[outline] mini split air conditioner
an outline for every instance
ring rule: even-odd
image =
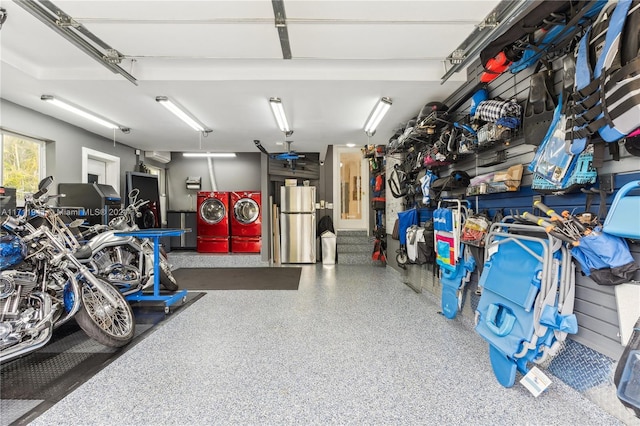
[[[171,160],[171,154],[170,152],[160,151],[145,151],[145,158],[151,159],[156,161],[160,163],[169,163]]]

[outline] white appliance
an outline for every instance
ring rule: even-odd
[[[315,210],[316,188],[309,186],[283,186],[281,190],[281,212],[280,216],[281,234],[281,263],[316,263],[316,215]]]
[[[167,151],[145,151],[145,158],[153,159],[154,160],[160,163],[169,163],[171,160],[171,153]]]

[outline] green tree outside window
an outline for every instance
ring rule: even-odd
[[[40,180],[41,152],[41,142],[26,139],[7,134],[3,134],[2,167],[2,186],[16,188],[16,200],[19,206],[23,204],[25,193],[33,193],[37,191],[37,187]]]

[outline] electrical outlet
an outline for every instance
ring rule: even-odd
[[[599,181],[599,189],[606,192],[607,193],[613,193],[615,187],[614,182],[614,174],[603,174],[598,177]]]
[[[532,200],[532,204],[533,208],[536,208],[535,205],[536,202],[542,202],[542,196],[540,195],[534,195]]]

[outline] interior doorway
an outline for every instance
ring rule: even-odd
[[[92,183],[105,184],[106,173],[107,165],[104,161],[91,158],[88,158],[88,162],[87,164],[88,168],[87,175],[87,182]]]
[[[366,161],[363,157],[360,149],[343,146],[334,146],[334,189],[334,222],[337,229],[346,230],[369,230],[369,193],[368,189],[369,173]]]
[[[82,183],[95,183],[110,185],[120,194],[120,158],[115,156],[111,155],[84,147],[82,147]]]

